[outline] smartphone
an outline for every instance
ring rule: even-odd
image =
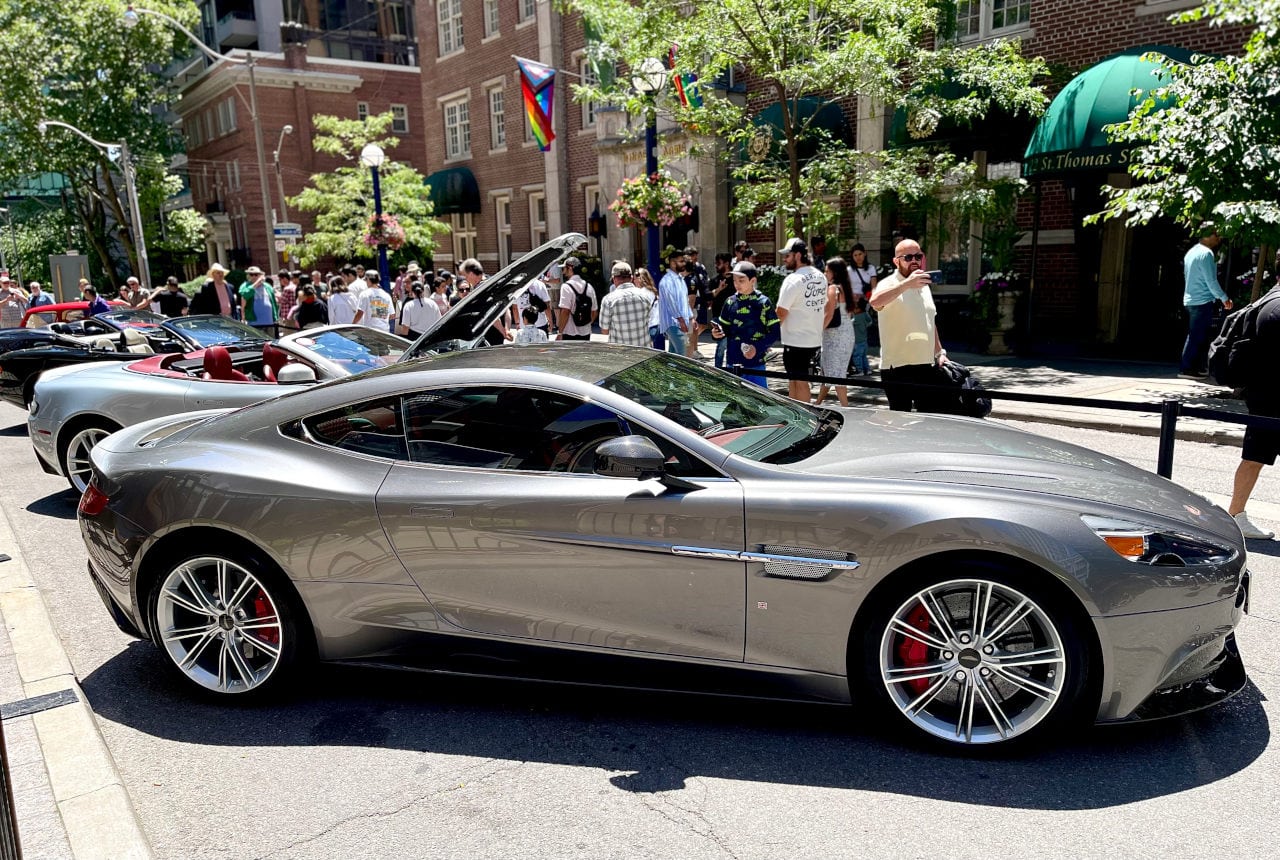
[[[942,284],[942,270],[931,270],[926,273],[929,275],[930,279],[933,284]]]

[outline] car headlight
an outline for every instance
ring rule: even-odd
[[[1216,544],[1186,535],[1120,519],[1084,515],[1080,518],[1099,538],[1119,556],[1135,563],[1163,566],[1177,566],[1218,564],[1228,562],[1234,558],[1236,551],[1230,547]]]

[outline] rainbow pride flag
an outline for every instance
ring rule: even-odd
[[[697,74],[676,72],[676,58],[678,50],[678,45],[673,43],[668,53],[667,64],[668,69],[674,71],[671,78],[674,92],[681,105],[685,107],[701,108],[703,103],[698,82]]]
[[[551,117],[553,108],[555,69],[528,59],[515,57],[521,74],[521,88],[524,106],[532,133],[539,145],[541,151],[548,151],[555,135],[552,129],[552,121]]]

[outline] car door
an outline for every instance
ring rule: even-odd
[[[743,500],[740,485],[662,440],[661,445],[701,489],[670,489],[657,482],[597,476],[592,470],[595,446],[606,439],[639,430],[600,406],[562,393],[501,386],[458,386],[405,396],[404,410],[409,460],[395,463],[377,496],[378,512],[396,553],[442,617],[459,628],[476,633],[571,645],[737,661],[744,653],[745,564],[735,556],[743,549]],[[701,556],[676,555],[675,547],[701,547]],[[728,558],[711,557],[720,549]]]

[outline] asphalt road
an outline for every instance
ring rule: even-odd
[[[74,518],[76,500],[63,481],[40,472],[27,440],[23,412],[0,403],[0,502],[13,517],[23,553],[48,603],[155,851],[162,858],[561,857],[603,858],[952,857],[1126,857],[1276,856],[1280,842],[1280,755],[1270,738],[1280,725],[1280,637],[1279,542],[1252,545],[1253,613],[1240,628],[1240,644],[1254,684],[1232,702],[1209,712],[1150,725],[1102,729],[1025,758],[984,760],[922,752],[885,737],[850,708],[446,679],[406,673],[347,669],[316,669],[309,694],[263,708],[214,705],[188,696],[172,684],[154,650],[117,633],[85,576],[85,557]],[[1176,478],[1196,489],[1224,492],[1239,450],[1179,442]],[[1032,428],[1153,467],[1156,440],[1038,425]],[[1258,491],[1261,502],[1280,498],[1280,470],[1266,470]]]

